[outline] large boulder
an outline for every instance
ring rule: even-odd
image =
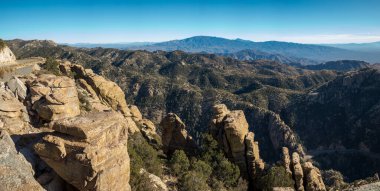
[[[0,64],[7,63],[11,63],[16,61],[16,58],[12,51],[6,46],[2,47],[0,47]]]
[[[60,177],[80,190],[122,190],[129,191],[130,163],[127,147],[127,143],[128,123],[120,113],[112,111],[107,112],[100,112],[90,113],[80,116],[57,120],[51,123],[51,128],[56,131],[45,136],[34,147],[36,152]]]
[[[7,85],[12,92],[21,100],[24,100],[26,98],[27,92],[27,88],[24,83],[20,79],[15,76],[13,76],[9,81],[8,79]]]
[[[196,144],[192,137],[187,133],[186,127],[184,123],[182,121],[176,114],[172,113],[168,113],[166,117],[162,119],[160,125],[162,132],[162,139],[163,149],[165,153],[171,153],[178,149],[184,150],[191,153],[195,151],[196,147]]]
[[[254,180],[260,176],[260,175],[263,171],[265,166],[264,162],[260,157],[259,151],[259,147],[258,142],[254,140],[254,134],[253,132],[249,132],[246,136],[245,139],[246,151],[246,155],[248,166],[248,173],[250,176],[252,180]]]
[[[24,156],[17,151],[13,142],[11,138],[7,132],[3,130],[0,130],[0,190],[7,191],[17,190],[18,191],[40,191],[44,190],[40,184],[34,179],[34,172],[31,165],[24,157]]]
[[[319,169],[313,166],[314,165],[310,162],[306,162],[303,164],[303,168],[305,177],[305,187],[307,191],[325,191],[326,189],[324,182],[323,182],[321,173]]]
[[[32,105],[32,109],[36,111],[39,118],[47,121],[51,121],[69,117],[74,117],[80,115],[80,108],[79,103],[78,94],[74,80],[70,78],[63,76],[57,76],[49,74],[40,75],[28,84],[31,96],[30,99]]]

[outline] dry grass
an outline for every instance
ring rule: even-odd
[[[0,78],[2,78],[6,75],[5,74],[12,72],[16,71],[15,70],[15,68],[13,67],[7,66],[5,67],[0,67]]]

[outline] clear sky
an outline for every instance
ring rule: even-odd
[[[331,43],[380,41],[380,0],[191,0],[62,0],[0,0],[0,38],[7,39],[19,38],[24,39],[50,39],[58,42],[73,43],[79,42],[102,43],[127,42],[154,42],[178,39],[199,35],[217,36],[234,39],[239,38],[257,41],[276,40],[309,43]]]

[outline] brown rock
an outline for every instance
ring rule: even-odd
[[[264,169],[265,165],[263,161],[260,157],[259,150],[258,142],[254,141],[254,134],[253,132],[249,132],[245,138],[246,152],[246,156],[248,164],[248,173],[252,179],[253,180],[255,180],[261,173]]]
[[[178,149],[184,150],[188,152],[192,152],[196,149],[196,145],[194,141],[191,136],[187,133],[185,124],[182,121],[177,115],[173,113],[170,113],[161,121],[160,126],[162,130],[162,137],[163,151],[166,153],[171,153]]]
[[[113,109],[117,111],[120,111],[123,115],[127,117],[131,117],[132,116],[125,100],[125,95],[121,88],[115,83],[111,81],[107,80],[103,77],[95,74],[91,70],[85,69],[82,66],[78,65],[71,65],[71,71],[75,72],[78,76],[86,81],[96,93],[101,101]]]
[[[215,137],[218,139],[222,139],[221,136],[221,131],[224,127],[222,122],[225,116],[230,112],[226,106],[227,105],[222,104],[218,104],[214,106],[213,105],[213,110],[214,116],[210,123],[209,130],[209,131],[213,137]]]
[[[135,121],[139,121],[143,119],[142,115],[137,106],[133,105],[130,105],[129,108],[131,112],[132,116],[132,119]]]
[[[42,74],[29,84],[29,86],[31,97],[32,108],[37,112],[39,117],[45,120],[50,121],[70,117],[76,116],[80,114],[79,102],[78,95],[74,80],[64,76],[58,76],[46,74]]]
[[[287,147],[283,147],[282,150],[282,159],[283,165],[285,168],[287,173],[291,175],[292,175],[292,172],[290,168],[291,161],[290,158],[289,151]]]
[[[314,167],[312,163],[310,162],[306,162],[303,164],[303,168],[305,177],[305,187],[307,191],[325,191],[326,189],[326,188],[322,179],[321,173],[318,168]]]
[[[15,190],[20,191],[40,191],[44,190],[38,182],[34,178],[34,172],[30,163],[28,163],[24,156],[18,153],[12,140],[8,133],[5,131],[0,131],[0,190],[7,191],[11,191]]]
[[[71,118],[62,119],[52,122],[52,127],[56,132],[46,135],[40,142],[35,145],[35,151],[60,177],[80,190],[130,190],[129,181],[130,167],[127,149],[127,141],[128,123],[122,115],[113,111],[108,112],[103,112],[89,113],[83,116],[79,116]]]
[[[245,150],[246,150],[244,141],[245,137],[248,133],[248,124],[245,117],[244,112],[240,110],[235,110],[237,111],[232,111],[226,115],[223,121],[224,126],[225,138],[225,144],[224,149],[227,154],[232,157],[234,162],[239,166],[241,170],[246,171],[247,167],[246,168],[245,155],[246,155]]]
[[[298,153],[294,152],[292,155],[292,160],[293,172],[293,176],[295,180],[296,184],[296,190],[299,191],[303,191],[305,190],[303,185],[303,181],[304,175],[302,167],[300,162],[300,158]]]

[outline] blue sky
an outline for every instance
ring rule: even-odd
[[[309,43],[331,43],[380,41],[380,0],[226,0],[127,0],[0,0],[0,38],[9,39],[17,38],[26,39],[49,39],[59,42],[73,43],[78,42],[103,43],[125,42],[162,41],[185,38],[197,35],[206,35],[230,38],[241,38],[256,41],[276,40]]]

